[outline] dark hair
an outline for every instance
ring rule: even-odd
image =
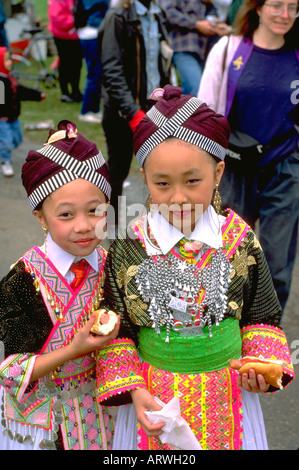
[[[299,50],[299,18],[297,18],[291,30],[286,34],[285,39],[287,44],[294,49],[295,49]]]
[[[237,12],[233,27],[234,34],[243,36],[244,37],[252,39],[254,31],[258,28],[260,19],[258,14],[257,9],[262,7],[266,0],[245,0],[239,8]],[[298,26],[299,22],[297,18],[292,28],[285,36],[286,44],[295,49],[299,49],[299,30]]]

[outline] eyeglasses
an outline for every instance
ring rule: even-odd
[[[287,5],[283,2],[277,1],[273,1],[275,2],[268,3],[264,3],[264,5],[268,6],[270,9],[271,14],[274,16],[278,16],[284,13],[285,7],[287,7],[288,15],[293,18],[297,16],[299,8],[298,7],[298,3],[294,3]]]

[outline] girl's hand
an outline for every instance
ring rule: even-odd
[[[30,380],[32,382],[48,374],[59,367],[63,364],[77,357],[88,353],[97,349],[100,349],[117,336],[120,324],[120,317],[118,317],[118,322],[115,328],[111,334],[107,336],[94,335],[89,332],[95,320],[95,316],[91,314],[91,317],[87,323],[75,334],[71,343],[64,347],[55,350],[49,353],[39,355],[36,360],[34,368],[32,372]]]
[[[97,335],[90,333],[90,330],[95,321],[95,315],[91,315],[89,320],[74,336],[72,341],[69,346],[72,351],[73,357],[76,357],[85,354],[87,354],[95,350],[103,348],[106,344],[114,339],[117,335],[119,330],[120,324],[120,317],[118,317],[118,322],[116,326],[112,332],[108,336]]]
[[[262,393],[267,391],[269,387],[269,384],[267,384],[263,376],[263,375],[255,373],[254,369],[250,369],[248,375],[247,373],[241,374],[239,374],[237,381],[238,381],[238,385],[244,389],[249,392],[258,393]]]
[[[162,428],[165,424],[165,422],[155,423],[157,424],[152,424],[147,417],[145,413],[147,411],[157,411],[161,409],[161,406],[157,404],[155,400],[148,390],[144,389],[138,389],[131,392],[131,395],[135,408],[137,419],[141,425],[147,436],[158,436],[163,433]]]

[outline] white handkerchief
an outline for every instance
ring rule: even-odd
[[[162,409],[158,411],[148,411],[146,414],[151,423],[165,422],[165,426],[162,428],[163,432],[159,437],[162,443],[167,443],[171,450],[202,450],[202,448],[194,435],[187,422],[181,417],[180,410],[180,403],[177,397],[172,398],[169,403],[165,405],[162,401],[155,397],[155,399]]]

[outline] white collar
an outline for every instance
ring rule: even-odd
[[[148,213],[148,223],[155,239],[159,245],[160,249],[156,247],[146,239],[145,240],[146,250],[149,255],[161,254],[161,251],[164,255],[167,253],[185,236],[180,230],[169,224],[167,220],[155,209],[152,214]],[[217,215],[213,207],[209,206],[198,221],[193,231],[190,236],[186,238],[202,242],[212,248],[219,248],[223,245],[221,228],[225,220],[225,217]]]
[[[47,239],[47,256],[61,274],[64,278],[65,277],[74,261],[78,261],[83,258],[79,258],[64,250],[58,245],[54,242],[50,234],[48,232]],[[98,254],[96,249],[91,254],[85,257],[84,258],[97,273],[98,271]],[[45,252],[45,244],[41,247],[40,247],[43,252]]]

